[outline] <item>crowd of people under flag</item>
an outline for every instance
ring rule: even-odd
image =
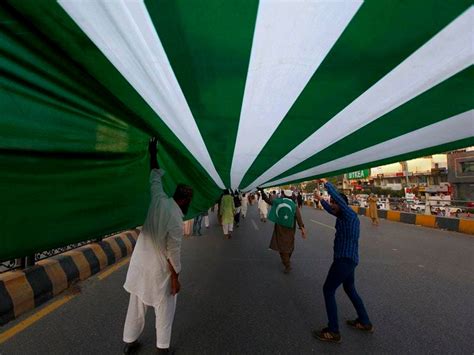
[[[163,188],[161,178],[165,173],[159,166],[157,159],[157,139],[152,137],[149,144],[150,162],[150,185],[151,199],[146,219],[132,255],[124,286],[130,297],[123,333],[124,353],[131,354],[139,345],[138,339],[144,328],[147,307],[154,307],[156,319],[156,345],[158,353],[170,354],[171,331],[176,307],[177,296],[181,288],[179,277],[181,269],[181,247],[183,236],[202,236],[202,221],[207,230],[210,226],[209,214],[215,212],[225,238],[231,240],[233,232],[247,216],[249,206],[256,205],[262,223],[273,222],[274,226],[269,248],[279,253],[285,275],[291,272],[291,257],[295,248],[295,235],[298,228],[303,239],[308,238],[302,216],[303,199],[301,193],[288,189],[283,189],[279,193],[275,190],[268,194],[260,188],[252,192],[243,192],[226,189],[213,206],[189,220],[183,221],[193,197],[193,188],[179,183],[172,197],[168,197]],[[311,333],[316,339],[327,342],[341,343],[335,293],[341,285],[355,308],[357,315],[356,319],[347,321],[347,325],[365,332],[372,333],[374,329],[361,298],[355,289],[355,271],[359,262],[358,245],[360,226],[359,217],[348,204],[348,198],[337,190],[331,183],[326,182],[324,186],[331,200],[323,199],[317,190],[312,198],[329,213],[336,217],[333,259],[323,287],[323,292],[328,320],[328,326]]]

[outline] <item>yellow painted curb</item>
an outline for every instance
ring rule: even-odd
[[[74,295],[67,295],[55,301],[19,323],[13,327],[1,333],[0,334],[0,344],[5,342],[14,336],[30,326],[45,316],[61,306],[76,296]]]
[[[128,253],[128,255],[132,255],[131,254],[133,250],[133,246],[132,244],[125,234],[126,233],[121,233],[119,237],[124,243],[127,249]]]
[[[14,295],[14,297],[11,297],[13,305],[14,314],[16,318],[21,314],[35,308],[34,293],[32,288],[25,275],[22,271],[11,271],[3,274],[1,280],[4,284],[8,294],[10,295]]]
[[[460,219],[458,229],[459,232],[469,234],[474,235],[474,220],[470,220]]]
[[[113,251],[114,252],[115,260],[117,261],[121,259],[122,257],[122,255],[121,250],[116,241],[114,237],[112,237],[104,240],[104,242],[108,243]]]
[[[417,225],[421,225],[427,227],[435,228],[436,226],[436,217],[431,215],[423,215],[417,214],[415,224]]]
[[[38,262],[39,265],[43,266],[44,269],[48,276],[51,281],[53,290],[53,295],[57,295],[63,291],[68,288],[68,282],[67,277],[64,271],[57,260],[51,259],[45,259]]]
[[[391,210],[387,211],[387,219],[393,221],[399,222],[400,220],[400,212],[396,211],[389,211]]]
[[[72,250],[62,254],[71,257],[79,272],[79,277],[81,281],[85,280],[91,276],[91,269],[89,264],[87,260],[83,254],[77,250]]]
[[[108,266],[107,257],[105,253],[101,247],[97,244],[90,244],[82,248],[87,248],[91,249],[94,253],[99,261],[100,266],[100,270],[101,270]]]

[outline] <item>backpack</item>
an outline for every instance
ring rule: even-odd
[[[287,198],[277,198],[272,201],[272,207],[268,216],[269,220],[275,223],[288,228],[293,228],[294,226],[296,211],[296,204],[291,199]]]

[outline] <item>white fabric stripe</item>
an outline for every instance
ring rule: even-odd
[[[89,1],[67,0],[58,0],[61,6],[101,51],[158,115],[202,166],[221,189],[225,187],[214,166],[201,135],[169,62],[143,1],[121,0],[110,1],[104,0]]]
[[[421,47],[389,73],[294,149],[245,189],[250,189],[271,179],[281,174],[348,135],[433,87],[474,63],[473,25],[474,21],[474,8],[471,7]]]
[[[231,171],[231,187],[237,188],[246,172],[294,103],[317,69],[359,8],[363,0],[302,0],[298,1],[276,0],[260,0],[243,102]]]
[[[280,185],[288,181],[292,181],[308,177],[327,173],[347,168],[349,171],[351,167],[363,164],[369,163],[419,150],[444,144],[474,136],[474,110],[470,110],[439,122],[425,127],[401,136],[329,162],[304,171],[263,185],[265,187]]]

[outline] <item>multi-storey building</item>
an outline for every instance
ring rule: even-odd
[[[453,191],[454,199],[459,200],[465,200],[474,201],[474,150],[466,150],[464,151],[458,151],[452,152],[447,155],[448,165],[448,180],[452,187]]]

